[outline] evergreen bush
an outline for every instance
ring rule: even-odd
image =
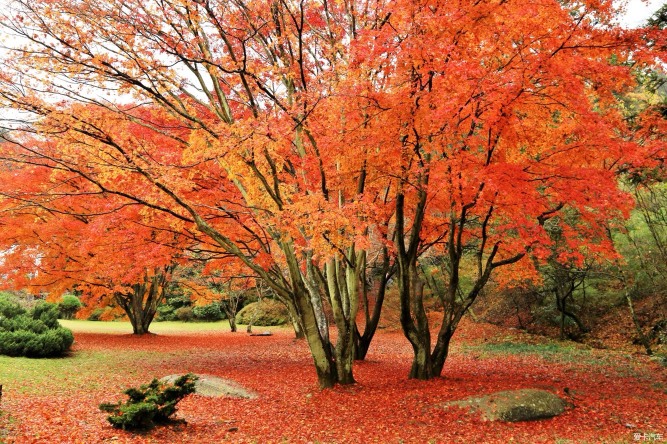
[[[157,321],[172,321],[176,320],[176,310],[172,305],[164,304],[157,307]]]
[[[196,320],[204,321],[208,321],[212,322],[221,320],[225,317],[218,302],[214,302],[207,305],[201,306],[197,306],[193,307],[193,315]]]
[[[282,325],[288,322],[289,318],[288,311],[284,304],[272,299],[265,298],[257,302],[250,303],[237,313],[236,318],[236,323],[246,325],[250,324],[258,326],[275,326]]]
[[[166,296],[164,302],[158,306],[157,312],[158,316],[158,321],[172,321],[179,320],[178,315],[178,310],[181,308],[190,308],[192,303],[190,296],[182,293],[182,289],[178,288],[170,288],[170,292]]]
[[[198,378],[195,374],[189,373],[178,378],[171,384],[154,379],[150,383],[139,388],[129,388],[123,392],[130,398],[125,402],[111,403],[104,403],[99,406],[101,410],[111,414],[107,419],[114,427],[124,429],[146,429],[158,424],[169,422],[171,417],[176,411],[176,404],[187,395],[195,392],[195,382]]]
[[[40,302],[29,312],[22,308],[16,303],[0,297],[0,354],[11,356],[22,356],[38,358],[61,356],[71,347],[74,339],[71,331],[60,326],[57,320],[59,312],[57,305],[44,302]]]
[[[105,310],[102,308],[97,308],[92,311],[88,317],[89,322],[90,321],[100,321],[102,315],[104,314]]]
[[[193,320],[194,319],[194,315],[192,307],[180,307],[182,308],[178,308],[175,312],[176,319],[180,321],[188,322]]]

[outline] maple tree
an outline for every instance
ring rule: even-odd
[[[45,179],[40,173],[50,169],[24,163],[21,168],[6,167],[6,171],[10,178],[0,189],[0,223],[7,228],[0,239],[0,246],[4,252],[0,266],[3,273],[3,286],[15,289],[26,289],[38,294],[48,294],[50,299],[55,300],[61,295],[74,289],[81,295],[88,313],[97,307],[114,304],[130,318],[135,334],[146,334],[159,306],[163,300],[175,266],[183,260],[184,238],[147,224],[139,206],[129,207],[87,190],[79,184],[65,181],[58,183]],[[52,193],[48,199],[38,200],[33,196],[42,194],[44,185]]]
[[[370,128],[396,177],[395,206],[395,241],[403,329],[414,350],[411,378],[428,379],[441,374],[456,327],[496,269],[504,266],[516,280],[536,278],[534,265],[550,258],[562,264],[580,265],[586,252],[613,257],[615,253],[606,235],[607,223],[627,216],[632,199],[618,189],[617,174],[632,169],[660,166],[664,155],[664,124],[648,112],[642,127],[628,125],[617,95],[629,91],[635,81],[632,68],[654,62],[661,54],[649,54],[640,32],[624,31],[610,24],[615,14],[612,3],[539,1],[528,4],[517,2],[470,2],[465,5],[443,2],[405,2],[386,11],[388,25],[368,33],[358,46],[356,63],[375,74],[361,91],[371,99],[365,112],[374,116]],[[444,256],[440,272],[447,286],[437,293],[444,307],[432,346],[431,331],[423,302],[424,278],[419,275],[418,258],[426,253]],[[465,267],[476,271],[469,283],[460,279]],[[555,242],[549,232],[557,229],[562,242]]]
[[[173,231],[195,236],[206,249],[237,257],[297,314],[313,355],[321,386],[354,382],[352,371],[360,278],[366,262],[365,244],[369,230],[368,218],[382,185],[374,182],[373,158],[381,157],[361,145],[355,154],[337,131],[346,101],[328,100],[343,75],[347,49],[340,42],[354,38],[357,28],[370,27],[377,17],[356,12],[352,5],[273,2],[87,2],[45,2],[28,0],[13,3],[15,9],[3,22],[5,29],[27,40],[26,47],[7,60],[1,95],[5,105],[36,116],[36,120],[22,129],[50,139],[52,146],[36,148],[24,145],[19,133],[14,133],[15,148],[29,153],[63,182],[78,179],[87,182],[94,192],[114,196],[162,213]],[[331,342],[324,306],[329,306],[338,332],[335,344]],[[123,105],[107,101],[106,93],[132,95],[132,104]],[[26,159],[10,153],[4,156],[26,163]],[[47,192],[30,196],[31,201],[43,199]],[[368,156],[367,167],[359,167],[358,160]]]
[[[611,246],[600,233],[602,223],[626,212],[630,201],[617,189],[614,172],[660,156],[659,130],[649,125],[631,134],[618,109],[616,94],[632,87],[631,64],[656,63],[656,56],[638,35],[610,25],[615,13],[610,2],[458,2],[404,0],[388,2],[245,1],[241,0],[117,1],[15,0],[1,24],[21,41],[8,53],[0,79],[1,104],[30,116],[28,124],[16,125],[1,155],[17,170],[35,168],[34,189],[8,203],[26,202],[54,212],[54,183],[81,188],[83,193],[68,191],[72,204],[58,213],[77,214],[91,194],[111,203],[111,214],[127,207],[138,209],[137,226],[146,225],[165,236],[181,235],[213,254],[239,261],[295,313],[309,345],[321,387],[355,382],[351,367],[356,350],[366,348],[375,330],[386,284],[395,275],[401,297],[402,325],[415,353],[410,377],[428,379],[441,373],[456,327],[495,269],[520,263],[524,276],[532,276],[527,254],[543,260],[552,242],[543,225],[564,210],[577,213],[572,223],[560,218],[569,253],[557,257],[577,262],[580,248],[612,254]],[[445,256],[441,272],[448,286],[440,296],[445,308],[433,350],[423,302],[423,279],[416,264],[424,253]],[[459,274],[467,260],[478,273],[471,286],[463,286]],[[368,285],[367,270],[374,268],[377,285]],[[369,289],[377,302],[371,314]],[[152,269],[142,257],[140,270]],[[365,319],[365,332],[356,323]]]

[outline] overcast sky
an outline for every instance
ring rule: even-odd
[[[644,23],[655,11],[661,7],[663,3],[667,2],[667,0],[629,0],[626,10],[626,15],[622,23],[625,27],[633,28],[638,27]]]

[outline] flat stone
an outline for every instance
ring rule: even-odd
[[[520,389],[514,390],[497,392],[480,397],[473,397],[458,401],[450,402],[444,406],[468,407],[474,412],[481,412],[484,419],[491,421],[500,421],[515,422],[536,420],[550,418],[562,414],[565,410],[566,402],[552,392],[536,389]]]
[[[209,397],[226,397],[237,398],[254,399],[258,397],[256,393],[243,387],[235,381],[210,375],[201,374],[197,374],[199,379],[195,383],[195,393],[202,396]],[[175,374],[163,377],[159,380],[161,381],[173,384],[176,379],[182,375]]]

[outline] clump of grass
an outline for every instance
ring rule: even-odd
[[[501,342],[495,342],[476,345],[469,345],[461,347],[464,353],[476,353],[480,357],[484,357],[493,358],[499,355],[536,355],[549,362],[570,363],[579,362],[591,364],[600,365],[607,363],[607,360],[593,354],[590,349],[578,347],[571,344],[552,342],[535,344],[518,341],[504,340]]]

